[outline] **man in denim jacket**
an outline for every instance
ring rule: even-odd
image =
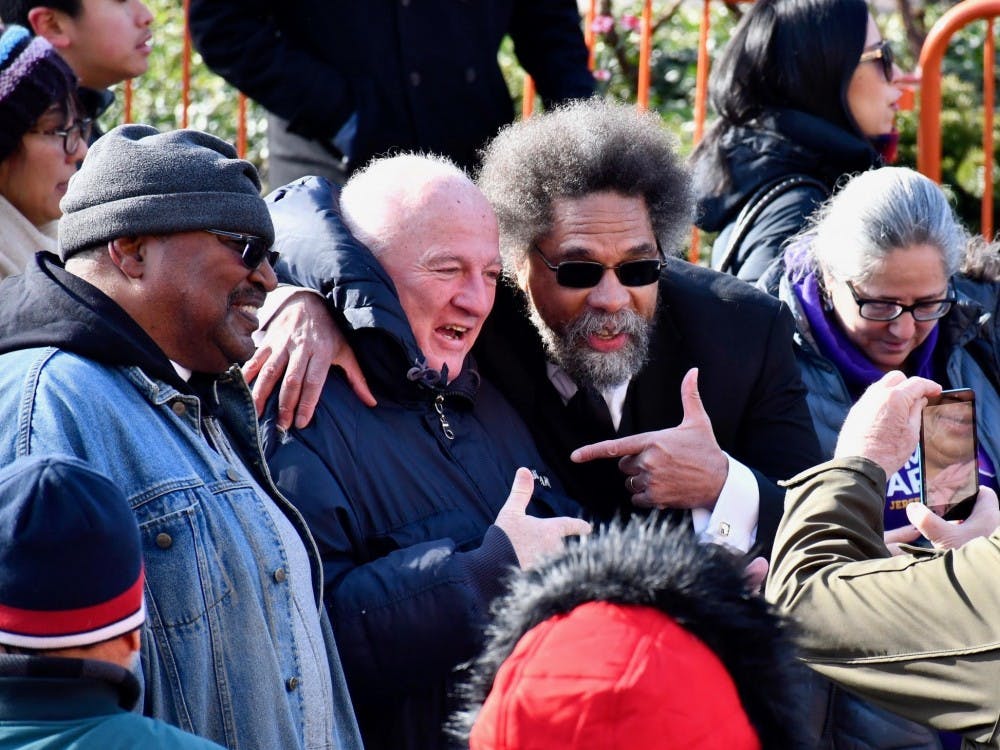
[[[298,512],[275,490],[262,457],[253,403],[236,363],[252,354],[256,311],[275,282],[269,249],[274,233],[254,169],[220,139],[188,129],[162,134],[147,126],[127,124],[102,137],[61,200],[60,257],[40,253],[24,275],[6,280],[0,293],[0,466],[26,454],[67,453],[84,459],[123,489],[139,524],[144,555],[148,620],[143,632],[144,712],[232,748],[361,748],[333,637],[321,605],[322,575],[314,543]]]

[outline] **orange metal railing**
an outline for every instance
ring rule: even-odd
[[[697,66],[694,108],[694,126],[693,145],[698,145],[704,133],[704,125],[707,113],[708,89],[708,82],[710,66],[710,59],[708,47],[708,42],[711,23],[711,16],[710,12],[712,0],[703,0],[702,14],[699,25],[699,37],[697,57]],[[753,0],[735,0],[739,2],[753,2]]]
[[[922,77],[919,125],[917,133],[917,169],[939,183],[941,178],[941,63],[952,35],[961,28],[976,21],[986,20],[986,33],[983,48],[984,95],[983,140],[984,166],[984,188],[981,206],[982,234],[989,239],[993,233],[993,138],[995,83],[995,62],[994,17],[1000,16],[1000,0],[964,0],[944,14],[932,28],[923,46],[920,58]]]
[[[644,109],[648,108],[649,99],[652,50],[652,0],[644,0],[641,16],[637,90],[637,105]],[[590,0],[584,19],[584,40],[589,51],[588,68],[594,71],[596,38],[594,30],[594,20],[596,16],[596,0]],[[528,117],[533,113],[535,101],[536,90],[531,76],[526,74],[524,78],[522,102],[522,117]]]
[[[652,0],[645,0],[643,7],[641,19],[637,90],[637,105],[642,109],[647,109],[649,104],[649,97],[651,66],[652,38]]]
[[[693,113],[694,119],[693,146],[697,146],[704,134],[704,126],[707,114],[708,90],[708,83],[710,67],[710,59],[708,47],[708,42],[711,23],[711,0],[703,0],[702,11],[699,26],[699,38],[697,56],[696,83]],[[700,260],[700,230],[693,226],[688,253],[689,262],[696,263]],[[752,0],[737,0],[741,2],[752,2]]]
[[[190,0],[184,0],[183,5],[184,21],[184,35],[182,43],[182,78],[181,85],[182,99],[180,123],[180,127],[184,128],[188,127],[191,98],[190,84],[191,76],[192,43],[188,24]],[[240,158],[245,158],[248,146],[247,135],[247,97],[239,92],[237,104],[237,124],[236,149]],[[133,118],[133,85],[131,80],[125,80],[123,94],[123,116],[124,122],[129,123]]]
[[[596,38],[593,26],[596,13],[596,4],[597,0],[590,0],[584,18],[584,36],[585,44],[589,52],[588,63],[588,69],[594,70],[596,60],[595,53]]]

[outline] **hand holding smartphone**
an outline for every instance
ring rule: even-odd
[[[921,474],[921,501],[936,514],[948,520],[964,520],[969,516],[978,493],[978,451],[975,414],[975,399],[973,390],[966,388],[941,392],[939,396],[930,398],[922,411],[919,450]]]

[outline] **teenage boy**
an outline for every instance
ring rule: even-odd
[[[16,23],[47,39],[70,65],[80,81],[79,96],[87,116],[96,119],[110,106],[114,98],[108,87],[127,79],[141,75],[147,70],[152,38],[151,29],[153,14],[141,0],[48,0],[43,6],[35,0],[0,0],[0,16],[5,24]]]

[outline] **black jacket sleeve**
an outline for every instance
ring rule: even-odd
[[[757,476],[760,495],[757,542],[762,554],[769,555],[784,506],[785,490],[777,485],[777,481],[788,478],[820,461],[820,451],[805,397],[806,393],[792,349],[793,320],[788,308],[783,303],[778,307],[766,339],[761,344],[765,353],[761,359],[762,366],[751,386],[750,407],[742,419],[735,457],[752,469]]]
[[[580,29],[580,16],[575,0],[515,0],[509,32],[514,44],[518,61],[533,78],[544,105],[548,108],[557,103],[571,99],[588,97],[595,92],[594,79],[587,66],[588,54]]]
[[[255,0],[190,0],[190,28],[194,45],[210,68],[246,95],[261,103],[266,109],[289,121],[289,129],[306,137],[327,138],[333,135],[358,107],[355,93],[340,70],[296,44],[279,28],[270,9],[271,4]],[[300,23],[310,23],[304,17]]]

